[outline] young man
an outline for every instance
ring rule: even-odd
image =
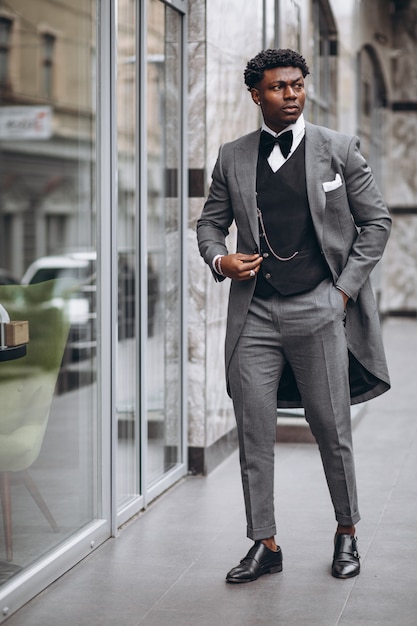
[[[338,526],[334,541],[332,575],[340,579],[358,575],[360,566],[355,527],[359,520],[349,404],[365,401],[390,389],[376,306],[368,276],[381,257],[389,235],[391,220],[371,172],[359,150],[359,139],[304,122],[303,111],[306,96],[304,81],[310,70],[302,56],[291,50],[265,50],[248,63],[243,76],[253,101],[263,112],[263,128],[222,146],[214,170],[210,192],[197,226],[198,246],[216,281],[231,279],[225,352],[227,385],[234,405],[239,437],[241,471],[247,518],[247,536],[255,542],[244,559],[226,575],[229,583],[243,583],[282,569],[282,552],[275,542],[274,491],[274,451],[278,407],[304,407],[306,417],[319,448]],[[237,253],[229,252],[224,241],[233,220],[237,228]]]

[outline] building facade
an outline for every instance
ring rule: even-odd
[[[232,407],[224,386],[223,348],[228,292],[227,282],[216,284],[198,254],[195,230],[220,145],[260,126],[259,112],[243,84],[243,70],[249,58],[265,47],[293,47],[305,55],[310,68],[305,116],[310,121],[358,136],[393,215],[393,231],[386,254],[373,277],[382,315],[417,315],[417,185],[416,180],[417,76],[415,67],[417,0],[258,0],[248,3],[211,0],[0,0],[0,301],[13,320],[29,320],[30,337],[26,357],[11,360],[9,346],[0,346],[0,452],[0,487],[4,534],[0,536],[0,621],[111,536],[186,473],[209,473],[237,444]]]

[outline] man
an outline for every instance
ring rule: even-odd
[[[249,62],[243,75],[253,100],[263,113],[263,128],[220,147],[209,195],[197,225],[198,246],[216,281],[231,279],[225,353],[227,385],[234,405],[238,431],[241,471],[247,519],[247,536],[255,542],[244,559],[226,575],[227,583],[240,583],[256,580],[260,575],[282,571],[282,552],[275,542],[274,493],[274,453],[277,407],[304,407],[306,417],[319,448],[337,522],[331,575],[340,579],[355,576],[361,571],[354,525],[359,521],[349,405],[369,399],[387,391],[390,386],[375,302],[368,276],[382,255],[392,222],[367,164],[359,151],[359,140],[304,121],[303,110],[306,98],[304,80],[310,70],[302,56],[291,50],[265,50]],[[237,228],[237,253],[229,253],[225,240],[233,221]]]

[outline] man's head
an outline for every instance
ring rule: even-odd
[[[248,62],[244,72],[245,82],[254,102],[261,107],[265,122],[274,132],[279,132],[296,121],[303,111],[305,101],[304,78],[309,73],[309,69],[304,58],[298,53],[289,49],[269,49],[261,52]]]

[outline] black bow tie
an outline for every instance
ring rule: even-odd
[[[278,143],[284,158],[288,158],[287,157],[291,150],[293,139],[293,134],[292,130],[290,130],[276,137],[270,133],[266,131],[261,131],[260,143],[260,147],[265,157],[268,158],[275,144]]]

